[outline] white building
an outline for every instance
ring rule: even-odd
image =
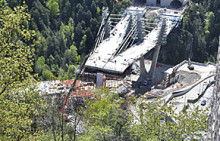
[[[187,4],[188,2],[188,0],[146,0],[146,4],[149,6],[155,6],[168,7],[179,8]]]

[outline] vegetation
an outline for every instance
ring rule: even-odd
[[[64,131],[68,137],[68,131],[72,131],[70,135],[72,140],[87,141],[102,140],[106,141],[119,140],[127,141],[154,140],[183,140],[187,138],[199,138],[203,135],[201,131],[207,131],[208,120],[208,115],[205,110],[199,110],[198,107],[193,109],[189,108],[183,111],[177,112],[174,105],[171,103],[168,105],[164,105],[164,102],[159,99],[153,101],[148,103],[144,102],[146,100],[144,97],[138,98],[133,97],[127,98],[120,98],[118,94],[109,93],[109,90],[102,89],[97,91],[97,100],[88,100],[84,102],[84,106],[75,104],[73,113],[74,118],[71,126]],[[82,133],[75,133],[77,128],[81,128]],[[138,103],[134,103],[130,101],[139,101]]]
[[[33,60],[34,49],[35,43],[34,44],[35,31],[28,29],[28,24],[30,17],[30,15],[26,13],[24,7],[16,7],[12,10],[13,9],[5,8],[5,9],[1,7],[0,10],[0,61],[0,114],[0,140],[30,140],[34,136],[38,136],[38,128],[34,126],[35,122],[34,121],[35,117],[39,114],[39,107],[43,106],[41,99],[36,91],[34,91],[36,82],[31,73],[32,72]]]
[[[80,61],[81,56],[87,55],[93,44],[99,27],[101,23],[101,11],[103,6],[108,7],[112,9],[113,4],[114,0],[47,0],[32,0],[34,1],[26,0],[17,1],[11,0],[1,0],[1,2],[5,7],[13,9],[13,7],[19,5],[23,5],[23,1],[28,7],[28,12],[31,16],[31,20],[28,24],[29,28],[36,31],[36,50],[34,55],[35,59],[34,68],[34,72],[39,74],[41,80],[61,78],[64,74],[65,79],[71,79],[75,76],[68,74],[69,67],[77,66]],[[125,8],[129,6],[131,0],[123,0],[115,7],[114,12],[120,12],[122,8]],[[44,71],[48,72],[52,72],[54,77],[42,77]]]
[[[71,112],[74,113],[73,125],[69,126],[64,122],[63,117],[58,111],[60,103],[56,103],[52,100],[47,102],[47,106],[45,109],[41,98],[35,90],[37,74],[41,80],[66,79],[70,79],[74,77],[74,72],[82,57],[88,53],[91,48],[101,21],[101,11],[103,6],[113,8],[113,1],[107,0],[36,0],[32,1],[28,0],[23,1],[9,0],[0,0],[0,108],[0,140],[58,140],[62,139],[69,140],[170,140],[183,140],[188,137],[192,138],[201,136],[201,131],[206,131],[207,121],[207,116],[205,112],[198,109],[193,110],[187,109],[180,113],[176,113],[172,105],[163,105],[160,101],[156,101],[149,103],[144,103],[145,97],[138,99],[139,103],[134,104],[127,99],[121,98],[116,94],[109,94],[109,90],[102,90],[98,92],[96,100],[85,101],[84,103],[78,103],[74,99],[70,105],[74,107]],[[192,0],[189,7],[185,12],[185,16],[181,24],[180,28],[174,30],[168,38],[168,44],[161,53],[160,58],[162,62],[177,63],[189,57],[193,60],[201,62],[209,60],[214,62],[217,52],[218,40],[220,25],[220,0]],[[131,0],[121,0],[114,9],[114,13],[120,12],[121,8],[129,7]],[[84,128],[82,134],[77,132],[78,125]],[[136,109],[136,113],[130,108],[128,102],[132,105],[133,109]],[[64,101],[61,97],[58,101]],[[136,98],[128,98],[136,101]]]
[[[174,30],[172,32],[168,37],[166,46],[161,49],[159,61],[162,62],[172,64],[177,64],[185,59],[191,58],[191,60],[199,62],[205,62],[210,61],[214,62],[217,55],[218,43],[219,38],[220,22],[220,0],[192,0],[189,6],[185,11],[183,20],[180,26]]]
[[[72,117],[68,117],[67,122],[62,121],[62,117],[58,110],[62,97],[52,98],[51,101],[47,99],[48,102],[47,107],[41,115],[37,117],[36,123],[40,128],[42,130],[43,134],[37,136],[33,139],[40,140],[62,140],[87,141],[102,140],[106,141],[119,140],[125,141],[156,140],[183,140],[187,138],[194,139],[202,138],[207,130],[208,120],[208,115],[207,110],[201,110],[197,107],[192,108],[188,105],[189,108],[179,112],[177,112],[173,103],[165,105],[163,100],[155,99],[154,101],[145,103],[146,97],[135,98],[137,97],[122,98],[116,93],[112,93],[110,94],[108,89],[100,89],[102,90],[97,90],[96,99],[91,100],[87,99],[83,102],[79,100],[70,99],[67,105],[67,112],[71,112]],[[65,119],[65,115],[63,119]]]
[[[36,0],[32,1],[26,0],[21,1],[7,0],[1,0],[1,3],[6,7],[13,9],[14,6],[21,5],[25,2],[28,7],[28,13],[32,16],[31,20],[28,24],[29,28],[36,31],[36,48],[35,55],[34,72],[39,74],[41,80],[43,80],[42,73],[44,70],[48,70],[54,74],[53,79],[60,78],[64,74],[66,79],[70,79],[75,76],[68,74],[69,65],[77,66],[81,59],[80,58],[88,54],[92,47],[99,27],[101,22],[101,15],[102,7],[108,7],[112,9],[114,0],[83,0],[79,1],[65,0]],[[215,62],[217,52],[219,31],[220,27],[220,10],[219,12],[220,2],[217,0],[191,0],[190,5],[186,11],[183,21],[181,23],[179,28],[174,29],[172,33],[168,37],[168,44],[161,49],[159,61],[165,63],[176,64],[186,59],[190,58],[195,61],[202,62],[212,61]],[[127,7],[131,4],[131,0],[121,0],[114,8],[113,13],[117,13],[121,11],[121,9]],[[40,64],[38,60],[44,56],[45,64]]]

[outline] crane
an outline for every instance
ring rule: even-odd
[[[63,116],[65,111],[64,109],[66,105],[69,98],[70,98],[71,92],[75,90],[75,85],[77,81],[81,75],[84,71],[85,67],[85,64],[89,57],[90,57],[91,53],[89,53],[84,59],[76,72],[76,77],[67,95],[66,96],[66,97],[61,107],[60,111],[62,114]],[[118,0],[114,0],[113,2],[113,6],[105,20],[105,23],[101,25],[101,27],[98,33],[97,34],[96,39],[95,41],[91,52],[95,51],[94,50],[95,44],[97,41],[97,40],[100,36],[103,30],[107,23],[107,21],[108,21],[111,14],[117,2],[118,4],[119,2]]]

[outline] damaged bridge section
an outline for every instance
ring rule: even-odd
[[[183,15],[184,8],[177,10],[170,9],[158,7],[155,8],[143,6],[142,7],[132,6],[127,9],[123,10],[120,15],[116,14],[112,14],[107,22],[106,26],[101,34],[101,37],[96,44],[95,49],[91,53],[85,65],[85,67],[93,70],[113,73],[120,74],[124,73],[127,68],[146,54],[156,47],[159,41],[159,37],[162,36],[165,38],[171,32],[173,28],[177,27],[182,19]],[[162,23],[166,24],[165,32],[161,35],[161,31]],[[103,10],[104,15],[109,11]],[[102,16],[104,20],[106,16]],[[166,42],[166,39],[163,41]]]

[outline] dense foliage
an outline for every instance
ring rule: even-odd
[[[30,15],[26,13],[24,7],[15,7],[13,10],[8,8],[3,8],[0,4],[0,110],[0,140],[29,140],[35,135],[37,135],[37,128],[33,128],[35,123],[34,120],[39,113],[38,109],[42,106],[42,102],[40,97],[36,91],[34,91],[36,82],[37,82],[33,77],[32,72],[34,48],[35,45],[34,40],[35,35],[35,31],[28,29],[28,22],[30,18]]]
[[[178,114],[175,113],[171,105],[162,106],[163,104],[157,101],[153,103],[143,103],[131,104],[131,107],[127,107],[127,99],[119,98],[118,94],[109,94],[108,90],[98,92],[96,100],[77,105],[73,105],[73,110],[74,118],[71,126],[67,126],[63,121],[58,110],[60,104],[49,102],[47,104],[54,104],[47,107],[43,114],[39,116],[43,105],[41,99],[36,91],[34,91],[36,82],[33,75],[33,70],[40,75],[41,80],[65,79],[72,78],[76,67],[80,61],[80,57],[89,52],[94,41],[101,19],[101,10],[104,5],[112,8],[113,1],[105,0],[26,0],[24,4],[22,0],[1,0],[0,3],[0,100],[0,140],[48,140],[48,138],[52,140],[61,139],[63,134],[66,140],[114,140],[178,140],[182,140],[188,137],[201,136],[199,131],[204,131],[206,127],[207,116],[204,111],[198,109],[192,110],[187,110]],[[177,63],[181,60],[191,56],[193,60],[199,61],[214,60],[217,48],[220,24],[220,2],[217,0],[193,0],[186,12],[181,27],[177,29],[169,36],[166,51],[162,51],[162,60],[171,63]],[[119,12],[121,8],[129,6],[131,0],[122,0],[115,8],[115,12]],[[84,130],[80,135],[76,128],[80,123]],[[165,117],[171,117],[174,121],[168,121]],[[27,5],[27,8],[21,7],[17,7],[18,5]],[[46,133],[39,134],[39,128]],[[131,110],[136,108],[136,114]],[[144,98],[137,101],[145,100]],[[170,57],[179,58],[174,59]]]
[[[210,61],[214,62],[217,54],[218,42],[220,27],[220,0],[192,0],[185,12],[183,20],[180,27],[177,28],[168,36],[167,45],[164,47],[162,49],[159,61],[171,64],[176,64],[180,62],[185,59],[191,58],[191,60],[199,62],[205,62]]]
[[[36,46],[34,71],[39,74],[41,80],[52,79],[69,79],[75,76],[68,73],[68,69],[74,72],[81,59],[80,58],[88,54],[92,47],[99,27],[101,22],[101,15],[102,7],[108,7],[112,9],[114,0],[44,0],[25,0],[25,2],[28,7],[28,12],[32,17],[28,27],[36,31]],[[159,61],[162,62],[172,64],[176,64],[185,59],[191,58],[191,60],[202,62],[211,61],[215,62],[215,58],[217,53],[218,40],[220,25],[220,7],[220,1],[216,0],[192,0],[189,5],[188,9],[185,11],[185,15],[180,27],[175,29],[168,37],[168,44],[161,49]],[[113,13],[117,13],[131,4],[131,0],[121,0],[114,8]],[[7,0],[1,0],[4,5],[12,8],[17,5],[23,5],[23,1]]]
[[[100,89],[102,90],[97,90],[96,99],[85,100],[83,104],[81,100],[75,101],[70,99],[68,106],[72,107],[71,117],[68,123],[63,126],[64,133],[63,137],[65,140],[84,141],[119,141],[152,141],[170,140],[168,141],[184,140],[188,138],[192,139],[202,139],[206,132],[207,131],[208,117],[207,109],[200,109],[197,107],[192,108],[193,105],[189,105],[182,111],[177,111],[173,102],[168,105],[165,105],[163,100],[157,99],[150,102],[146,102],[146,97],[136,98],[137,97],[121,98],[117,93],[109,93],[109,89]],[[61,139],[61,127],[60,129],[61,122],[56,114],[58,112],[53,108],[57,106],[55,105],[48,108],[48,112],[51,112],[45,119],[51,122],[51,126],[47,124],[49,131],[45,134],[38,137],[42,140],[57,140]],[[137,101],[135,103],[131,101]]]
[[[112,0],[35,0],[31,1],[29,0],[25,0],[25,2],[28,7],[28,13],[31,14],[31,20],[29,24],[30,28],[36,31],[36,41],[35,64],[34,71],[39,74],[41,80],[52,79],[69,79],[74,76],[69,74],[72,70],[74,72],[77,66],[80,61],[80,56],[84,56],[88,54],[92,47],[99,27],[101,22],[101,15],[102,7],[108,7],[112,9],[114,1]],[[125,8],[129,6],[131,0],[123,0],[114,7],[114,12],[120,12],[122,8]],[[12,8],[17,5],[23,5],[23,1],[7,0],[2,0],[5,6]]]

